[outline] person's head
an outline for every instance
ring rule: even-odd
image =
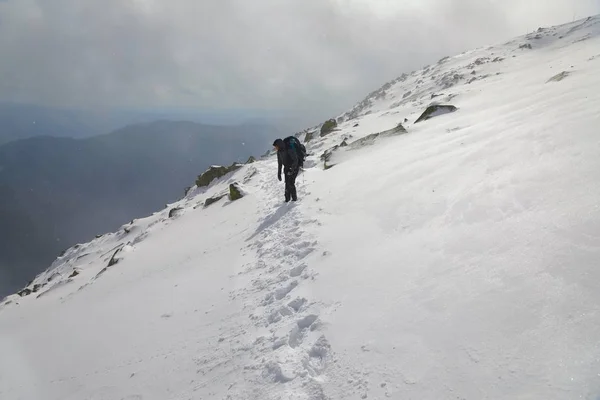
[[[273,146],[276,151],[279,151],[283,149],[284,147],[284,143],[282,139],[277,139],[273,142]]]

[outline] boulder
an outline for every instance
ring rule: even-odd
[[[175,217],[179,215],[181,210],[184,210],[180,207],[175,207],[170,210],[168,215],[170,219],[171,218]]]
[[[197,177],[196,184],[199,187],[204,187],[209,186],[212,181],[228,174],[229,173],[237,170],[243,166],[242,164],[233,163],[230,167],[220,166],[212,166],[202,174]]]
[[[532,45],[528,43],[527,44],[523,44],[518,47],[521,49],[532,49]]]
[[[320,134],[321,138],[327,135],[333,131],[337,126],[337,121],[334,119],[330,119],[324,123],[321,127]]]
[[[256,162],[256,161],[255,157],[251,156],[250,156],[246,163],[246,164],[250,164]]]
[[[217,202],[223,198],[227,194],[219,194],[212,197],[206,199],[204,203],[204,209],[212,204]]]
[[[452,105],[430,105],[414,123],[417,123],[428,120],[437,116],[457,111],[456,107]]]
[[[73,270],[73,272],[67,277],[69,278],[73,278],[79,275],[79,271],[77,270]]]
[[[27,288],[25,288],[16,293],[21,297],[24,297],[30,295],[32,293],[31,289]]]
[[[239,184],[234,182],[235,183],[230,184],[229,187],[229,198],[232,202],[233,201],[240,199],[244,196],[242,189],[240,188]]]

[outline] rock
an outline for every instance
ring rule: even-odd
[[[240,187],[238,183],[233,183],[229,185],[229,192],[230,190],[229,196],[229,200],[234,201],[240,199],[244,196]]]
[[[456,107],[452,105],[430,105],[423,113],[414,123],[422,122],[437,116],[457,111]]]
[[[273,152],[272,150],[268,150],[259,158],[263,159],[268,158]]]
[[[206,199],[204,203],[204,209],[212,204],[217,202],[223,198],[227,194],[220,194]]]
[[[184,190],[184,196],[187,196],[190,190],[191,190],[191,186],[187,186],[189,187],[185,187]]]
[[[567,71],[563,71],[549,79],[546,83],[553,82],[557,82],[561,81],[570,75],[571,73]]]
[[[37,293],[40,289],[44,287],[45,285],[40,284],[36,284],[33,286],[32,293]]]
[[[115,265],[120,261],[119,258],[116,257],[118,253],[122,250],[122,247],[121,247],[114,252],[113,255],[109,261],[108,266],[106,267],[111,267]]]
[[[312,140],[315,132],[313,131],[309,132],[307,132],[305,136],[304,142],[308,142]]]
[[[346,142],[345,138],[339,146],[341,147],[345,147],[348,146],[347,141]]]
[[[120,258],[116,256],[121,252],[122,248],[123,250],[124,245],[121,245],[113,254],[107,266],[103,268],[103,269],[96,274],[95,278],[97,278],[103,274],[111,267],[117,264],[120,260]]]
[[[79,271],[77,270],[73,270],[73,272],[67,277],[69,278],[73,278],[79,275]]]
[[[237,170],[243,166],[242,164],[233,163],[230,167],[218,166],[212,166],[202,174],[197,177],[196,184],[199,187],[204,187],[209,186],[212,181],[228,174],[229,173]]]
[[[412,93],[412,91],[407,91],[409,92],[404,93],[402,97],[404,99],[405,99],[411,95]]]
[[[25,288],[16,293],[21,297],[24,297],[30,295],[32,293],[31,289],[27,288]]]
[[[368,135],[349,144],[348,147],[351,149],[357,149],[365,146],[374,144],[377,139],[383,137],[396,136],[407,132],[403,125],[400,122],[395,128],[385,131]]]
[[[335,119],[331,119],[327,121],[321,126],[320,134],[321,138],[327,135],[333,131],[337,126],[337,122]]]
[[[328,164],[329,160],[330,161],[334,151],[336,151],[339,147],[340,146],[336,145],[331,148],[327,150],[321,155],[320,159],[323,161],[324,165],[324,170],[330,169],[335,165],[333,164]]]
[[[359,125],[359,123],[357,123],[352,126],[354,127],[358,127]]]
[[[250,156],[246,163],[246,164],[250,164],[256,162],[256,161],[255,157],[251,156]]]
[[[180,211],[183,210],[181,207],[174,207],[176,208],[172,208],[169,212],[169,218],[172,218],[178,216]]]
[[[532,49],[532,45],[528,43],[527,44],[523,44],[518,47],[521,49]]]

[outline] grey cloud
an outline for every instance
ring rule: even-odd
[[[545,25],[567,22],[575,15],[582,17],[600,12],[598,1],[592,0],[532,0],[438,0],[397,2],[404,6],[389,6],[385,1],[317,0],[290,1],[280,0],[115,0],[93,1],[63,0],[10,0],[0,4],[0,99],[63,105],[162,107],[192,107],[266,109],[290,109],[313,116],[340,112],[386,81],[445,56],[477,46],[496,43]]]

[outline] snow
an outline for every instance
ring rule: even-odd
[[[28,296],[8,296],[0,306],[0,399],[158,399],[453,399],[597,399],[600,394],[600,179],[600,113],[600,17],[544,30],[504,44],[454,56],[389,84],[343,116],[338,131],[307,144],[312,155],[298,179],[299,203],[283,204],[283,184],[277,181],[275,157],[249,164],[201,189],[192,188],[184,198],[149,217],[126,224],[121,229],[69,250],[29,285],[38,289]],[[380,136],[361,145],[336,148],[326,171],[318,156],[346,139],[348,144],[374,133],[390,131],[406,118],[407,134]],[[433,102],[455,105],[459,110],[414,125],[416,118]],[[227,191],[232,182],[242,183],[244,198],[234,201],[225,198],[205,208],[204,200]],[[568,72],[562,81],[547,81],[563,71]],[[177,206],[182,209],[169,219],[169,211]],[[518,47],[529,42],[531,50]]]

